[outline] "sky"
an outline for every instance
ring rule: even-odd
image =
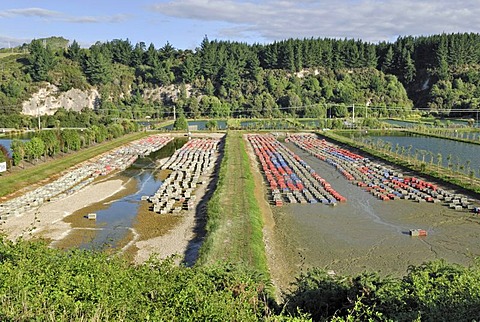
[[[88,47],[98,41],[103,42],[119,39],[128,39],[134,46],[137,42],[152,43],[159,49],[168,42],[177,49],[196,49],[205,36],[213,39],[265,44],[289,38],[336,38],[361,39],[368,42],[393,41],[400,36],[424,36],[443,33],[480,32],[480,0],[278,0],[85,0],[0,0],[0,48],[14,47],[35,39],[53,36],[61,36],[71,41],[75,40],[83,47]]]

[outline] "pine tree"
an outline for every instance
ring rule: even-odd
[[[445,80],[448,78],[448,74],[447,51],[446,39],[444,35],[442,35],[442,36],[436,52],[437,64],[437,74],[440,80]]]
[[[391,73],[393,68],[394,60],[394,54],[392,46],[388,46],[388,47],[381,69],[384,73]]]
[[[29,61],[30,65],[28,69],[31,76],[34,81],[46,81],[48,78],[48,72],[54,67],[55,63],[54,55],[48,46],[45,46],[41,40],[32,40],[32,41],[29,47],[30,53]]]
[[[100,84],[104,84],[108,83],[111,79],[112,68],[111,63],[100,51],[97,46],[90,48],[90,54],[87,58],[85,62],[85,72],[91,84],[95,85]]]

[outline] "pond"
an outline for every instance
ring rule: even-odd
[[[171,156],[175,150],[181,147],[187,140],[183,138],[177,138],[158,151],[146,157],[140,158],[130,167],[109,179],[110,180],[121,179],[128,182],[126,192],[121,193],[121,195],[92,205],[78,211],[66,219],[78,233],[67,236],[60,242],[58,246],[62,247],[78,247],[82,249],[93,249],[97,250],[114,249],[118,248],[123,240],[127,239],[136,218],[140,209],[145,203],[141,201],[141,197],[152,195],[159,189],[163,182],[159,177],[156,168],[156,161]],[[90,212],[96,213],[98,218],[94,221],[87,221],[83,217]]]
[[[27,133],[19,135],[14,135],[0,136],[0,145],[4,146],[6,148],[10,155],[10,157],[12,153],[11,148],[11,144],[14,139],[19,139],[25,142],[32,138],[32,137],[34,133],[32,132],[28,133]]]
[[[402,276],[406,274],[409,265],[419,265],[426,261],[442,258],[450,262],[465,265],[472,265],[475,257],[480,255],[480,235],[478,231],[480,218],[466,211],[455,211],[440,203],[419,203],[409,200],[382,201],[345,179],[335,168],[289,143],[287,146],[308,164],[337,191],[347,198],[347,202],[339,204],[335,207],[318,204],[288,204],[282,207],[273,208],[275,223],[275,240],[280,240],[280,255],[289,263],[288,276],[294,277],[312,267],[317,267],[334,271],[338,274],[358,274],[364,271],[375,271],[382,275]],[[428,236],[421,238],[409,236],[409,229],[419,228],[427,230]]]
[[[381,141],[390,143],[392,147],[392,151],[396,151],[397,143],[401,150],[403,146],[404,155],[409,155],[425,162],[437,164],[440,160],[443,167],[449,166],[454,169],[458,169],[467,174],[471,171],[475,171],[475,176],[480,177],[480,145],[466,143],[457,141],[438,138],[415,135],[397,135],[385,136],[368,136],[372,141],[377,142]],[[437,157],[441,154],[441,160]]]

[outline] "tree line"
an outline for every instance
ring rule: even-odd
[[[394,42],[369,43],[361,40],[319,38],[282,40],[267,44],[251,44],[229,41],[210,40],[206,36],[195,50],[176,49],[168,42],[160,48],[140,42],[133,44],[128,40],[117,39],[96,43],[88,48],[82,48],[75,40],[68,46],[51,46],[47,40],[33,40],[28,46],[29,53],[20,58],[5,57],[4,83],[0,86],[0,104],[6,112],[19,112],[21,103],[42,82],[47,81],[56,85],[62,92],[73,88],[86,89],[94,86],[100,90],[101,98],[97,105],[97,113],[113,117],[138,118],[147,116],[160,117],[172,116],[173,106],[189,117],[281,117],[286,115],[304,117],[321,117],[329,105],[346,106],[357,104],[379,107],[399,106],[405,108],[394,113],[390,110],[385,114],[404,115],[413,107],[428,107],[440,110],[473,109],[478,107],[480,68],[480,34],[459,33],[416,37],[400,37]],[[153,100],[150,94],[157,88],[163,88],[159,99]]]
[[[132,132],[138,129],[137,124],[127,120],[120,123],[113,123],[106,126],[102,124],[98,125],[92,125],[91,127],[80,130],[76,129],[56,129],[40,131],[36,132],[30,140],[24,140],[16,139],[12,140],[11,147],[12,152],[11,159],[14,166],[20,165],[24,161],[33,161],[38,160],[43,157],[54,157],[60,153],[67,153],[73,151],[77,151],[90,145],[104,142],[106,140],[110,140]],[[10,158],[7,153],[4,158]]]

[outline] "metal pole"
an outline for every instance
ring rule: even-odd
[[[352,123],[355,123],[355,105],[353,104],[352,103],[353,107],[353,114]]]

